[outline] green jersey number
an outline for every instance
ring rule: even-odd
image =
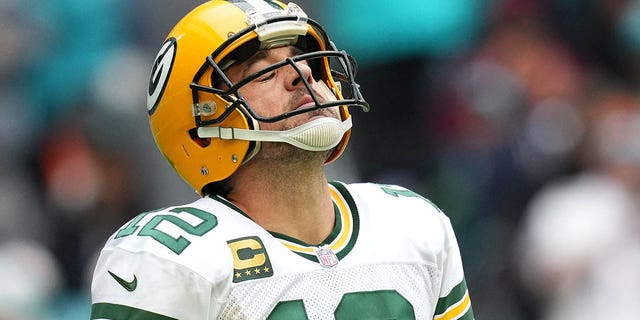
[[[395,188],[390,186],[384,185],[380,185],[380,188],[386,193],[395,197],[403,196],[406,197],[415,197],[420,198],[426,200],[425,198],[418,194],[410,190],[406,189]]]
[[[385,193],[395,197],[414,197],[419,198],[427,202],[438,210],[441,211],[435,204],[428,199],[410,190],[406,189],[401,189],[395,188],[391,186],[385,185],[380,185],[380,187]]]
[[[394,290],[379,290],[381,291],[358,292],[348,293],[344,295],[337,307],[334,314],[336,320],[357,319],[368,319],[373,320],[384,319],[415,320],[413,306],[404,297]],[[278,303],[266,320],[282,319],[297,320],[308,320],[307,313],[302,300],[292,300]]]
[[[191,242],[183,236],[174,237],[156,228],[163,222],[167,222],[172,224],[189,234],[197,236],[201,236],[208,232],[218,225],[217,218],[212,214],[202,210],[191,207],[182,207],[168,210],[176,215],[159,215],[155,216],[146,223],[142,227],[137,234],[139,236],[149,236],[162,244],[175,253],[180,254],[189,246]],[[115,238],[120,238],[134,234],[140,227],[139,223],[143,218],[151,212],[147,212],[139,215],[117,233]],[[197,217],[203,221],[195,225],[191,224],[177,215],[182,213],[188,214]]]

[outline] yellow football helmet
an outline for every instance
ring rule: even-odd
[[[214,0],[202,4],[183,17],[168,35],[157,56],[151,72],[147,102],[150,125],[156,142],[161,152],[185,181],[201,194],[204,186],[227,178],[259,151],[261,141],[274,141],[285,142],[309,150],[333,150],[325,162],[332,162],[343,152],[350,135],[351,121],[348,107],[357,106],[368,112],[368,105],[364,100],[355,81],[355,60],[343,51],[338,51],[319,24],[308,18],[301,8],[292,3],[285,5],[277,1],[243,0],[230,1]],[[291,66],[298,72],[315,103],[313,106],[272,117],[264,117],[256,113],[238,91],[244,85],[262,75],[283,66]],[[259,50],[289,45],[299,47],[303,53],[270,66],[233,84],[225,74],[225,70],[234,63],[243,61]],[[259,129],[259,122],[275,122],[305,112],[335,106],[340,108],[341,122],[337,119],[314,121],[288,131],[265,131]],[[314,79],[322,84],[332,98],[328,101],[320,100],[296,64],[305,59],[313,70]]]

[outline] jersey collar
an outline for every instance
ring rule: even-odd
[[[275,232],[268,231],[270,234],[279,240],[282,244],[293,252],[304,258],[315,262],[319,262],[318,258],[315,253],[315,250],[320,247],[331,249],[338,259],[344,258],[353,248],[356,242],[359,232],[359,216],[357,208],[352,197],[343,183],[339,182],[329,182],[330,192],[334,208],[335,220],[335,225],[333,230],[323,242],[318,245],[311,245],[292,237]],[[250,217],[231,202],[219,196],[209,196],[213,199],[223,203],[239,213],[250,219]]]
[[[331,182],[329,186],[334,207],[335,219],[335,225],[333,230],[323,242],[318,245],[311,245],[297,239],[281,234],[274,232],[269,232],[293,252],[312,261],[319,262],[314,250],[320,247],[331,249],[336,255],[338,259],[342,259],[351,251],[355,244],[359,233],[359,215],[353,199],[343,184],[339,182]]]

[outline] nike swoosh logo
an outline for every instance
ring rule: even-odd
[[[107,272],[125,289],[130,292],[134,291],[137,287],[137,278],[135,274],[133,276],[133,280],[131,281],[127,281],[118,276],[110,271]]]

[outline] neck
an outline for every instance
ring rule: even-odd
[[[318,244],[324,240],[333,229],[335,221],[334,210],[326,177],[323,170],[324,157],[316,157],[311,161],[307,159],[296,161],[264,161],[260,159],[253,159],[241,167],[234,175],[232,182],[233,189],[228,198],[247,214],[253,220],[267,230],[287,235],[309,244]]]

